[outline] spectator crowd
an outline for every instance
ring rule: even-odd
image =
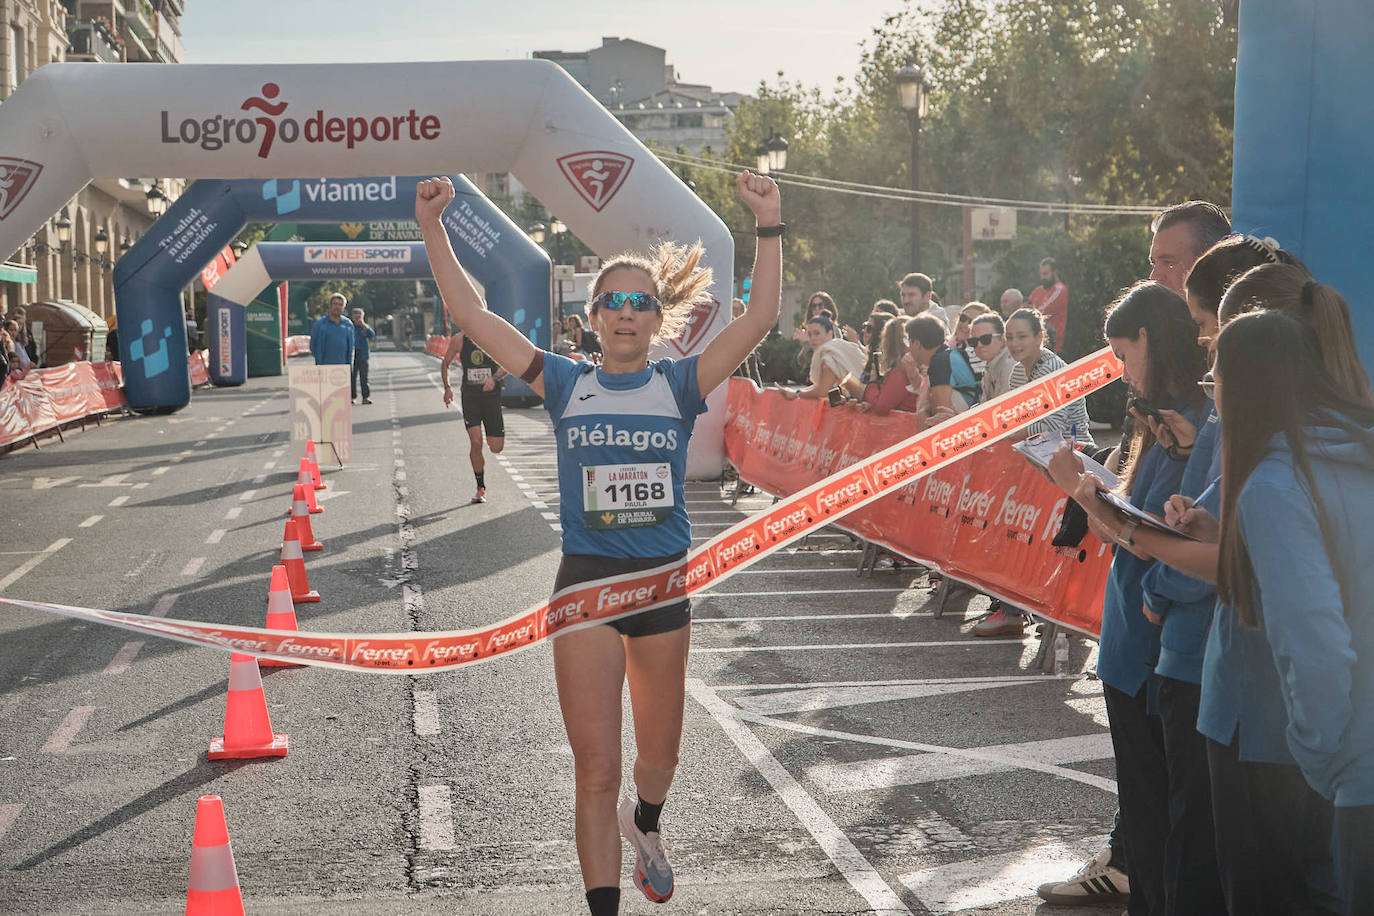
[[[1082,398],[1031,425],[1019,435],[1063,438],[1046,475],[1071,498],[1055,545],[1076,545],[1089,531],[1115,548],[1106,590],[1097,660],[1115,758],[1120,807],[1107,848],[1072,876],[1040,886],[1040,897],[1062,906],[1125,902],[1131,915],[1374,914],[1374,654],[1374,395],[1356,352],[1347,301],[1272,239],[1233,233],[1225,212],[1208,202],[1192,201],[1166,209],[1153,220],[1149,273],[1108,307],[1100,334],[1122,362],[1131,400],[1126,416],[1091,419]],[[831,409],[910,413],[920,430],[1063,368],[1069,292],[1052,258],[1043,259],[1031,295],[1007,288],[994,309],[978,301],[943,307],[929,275],[909,272],[897,282],[897,300],[878,300],[857,329],[841,324],[835,300],[823,291],[810,296],[796,339],[805,385],[782,388],[784,397],[828,400]],[[1028,621],[1020,610],[995,604],[972,629],[977,636],[1021,634]],[[1160,524],[1152,527],[1098,495],[1108,490]],[[1085,454],[1116,475],[1107,481],[1088,470]],[[1099,444],[1092,433],[1121,427],[1121,436]]]

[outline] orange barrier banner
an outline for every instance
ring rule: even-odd
[[[1052,547],[1067,501],[1065,495],[1004,442],[984,448],[948,467],[900,487],[895,492],[845,517],[836,526],[1009,602],[1094,637],[1100,632],[1102,599],[1111,559],[1110,548],[1089,534],[1077,548]],[[726,413],[725,442],[728,456],[744,481],[776,496],[787,496],[868,455],[908,438],[916,429],[916,417],[898,412],[879,417],[813,400],[785,399],[777,389],[760,390],[748,379],[731,378]]]
[[[211,383],[208,368],[208,350],[196,350],[189,355],[190,379],[192,387],[197,387]]]
[[[680,562],[645,571],[569,586],[547,602],[482,629],[444,632],[362,635],[287,631],[177,620],[0,597],[0,603],[48,612],[202,646],[313,665],[371,672],[414,673],[442,670],[485,661],[533,646],[543,639],[679,601],[712,586],[790,542],[830,524],[896,491],[953,465],[1078,398],[1107,385],[1121,375],[1120,362],[1106,349],[865,458],[851,455],[850,463],[703,543]]]
[[[52,368],[30,371],[23,379],[8,381],[0,391],[0,448],[39,435],[64,424],[119,408],[125,403],[116,364],[79,362]]]
[[[285,352],[287,357],[309,353],[310,338],[306,335],[294,335],[286,338],[285,345]]]

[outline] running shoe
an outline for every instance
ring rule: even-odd
[[[470,502],[473,504],[484,503],[486,500],[486,492],[485,488],[478,488],[475,493]]]
[[[1024,630],[1024,618],[1019,612],[1008,613],[999,601],[996,607],[972,628],[973,635],[980,637],[1015,636],[1023,635]]]
[[[641,832],[635,822],[636,801],[627,796],[618,808],[618,820],[622,835],[635,849],[636,859],[634,873],[635,883],[650,901],[661,903],[669,901],[674,889],[674,878],[659,831]]]
[[[1111,864],[1111,849],[1107,847],[1068,880],[1045,883],[1036,890],[1039,897],[1050,903],[1067,906],[1092,906],[1126,902],[1130,896],[1129,882],[1126,874]]]

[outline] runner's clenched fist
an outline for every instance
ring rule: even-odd
[[[422,223],[431,219],[437,220],[447,206],[455,197],[455,190],[449,178],[442,177],[423,180],[417,186],[416,193],[415,214],[417,221]]]

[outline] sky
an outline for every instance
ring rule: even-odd
[[[528,58],[534,50],[585,50],[600,45],[602,35],[629,38],[665,48],[682,81],[708,84],[719,91],[753,92],[761,80],[773,81],[781,68],[789,79],[828,89],[838,76],[852,76],[857,70],[861,43],[907,0],[600,0],[516,0],[504,3],[463,0],[236,0],[233,4],[189,0],[181,25],[188,63],[315,63]]]

